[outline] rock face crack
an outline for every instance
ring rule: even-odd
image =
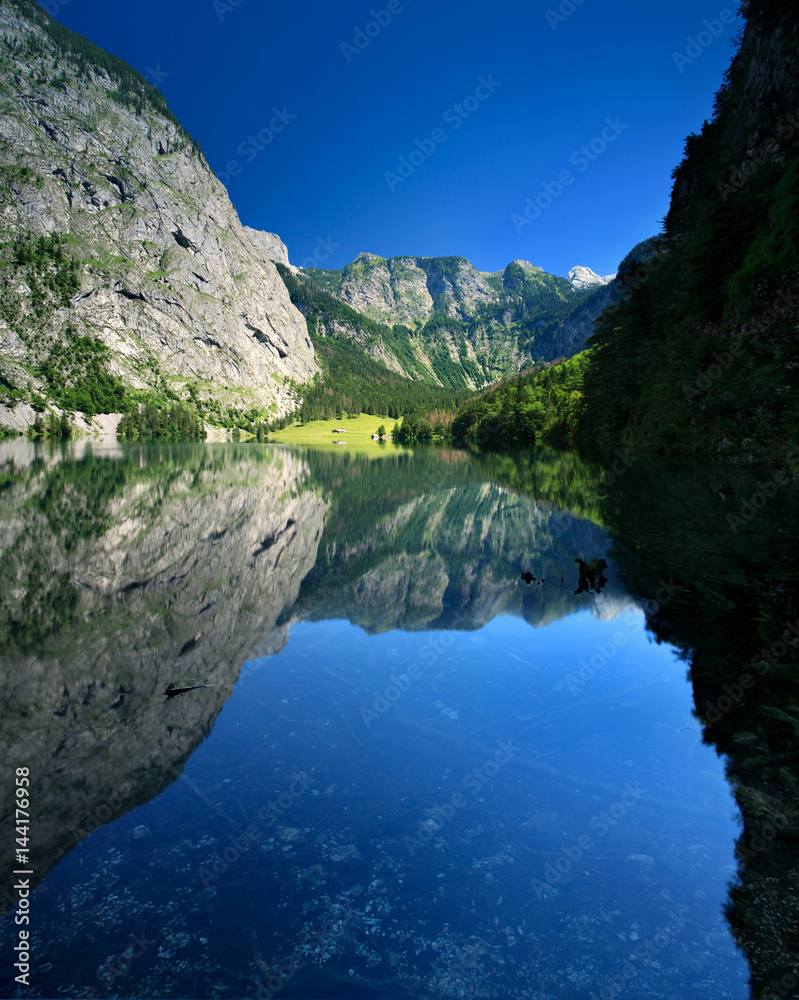
[[[116,286],[114,290],[116,294],[120,295],[130,300],[146,302],[147,300],[141,291],[135,292],[121,286]]]
[[[259,556],[273,547],[290,529],[296,525],[296,520],[289,518],[282,530],[276,531],[266,536],[260,544],[254,551],[252,557],[253,564]]]
[[[47,123],[44,119],[40,118],[39,121],[40,126],[42,127],[53,142],[58,142],[58,135],[54,128]]]
[[[288,352],[283,350],[283,348],[276,344],[272,338],[257,327],[246,321],[245,326],[253,335],[256,340],[274,349],[278,354],[280,358],[284,358],[288,357]]]
[[[121,201],[123,204],[134,199],[127,193],[124,184],[120,179],[113,175],[106,175],[106,179],[118,190]]]
[[[199,252],[197,246],[187,237],[183,233],[179,225],[176,230],[172,234],[178,245],[185,249],[190,250],[195,253]]]
[[[223,351],[223,345],[213,338],[209,336],[203,337],[205,338],[195,337],[193,338],[195,342],[208,346],[215,347]]]

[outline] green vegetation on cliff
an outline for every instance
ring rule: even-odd
[[[463,257],[397,257],[388,259],[363,253],[341,271],[311,268],[303,271],[302,278],[325,295],[318,295],[306,288],[296,303],[307,316],[310,303],[326,326],[336,325],[339,333],[357,339],[370,348],[378,344],[396,359],[410,377],[436,381],[453,388],[480,387],[511,375],[532,363],[553,360],[557,355],[558,327],[575,311],[588,305],[598,290],[576,290],[567,279],[548,274],[526,262],[514,261],[496,275],[479,272]],[[359,302],[360,313],[350,306]]]
[[[366,354],[369,349],[382,345],[386,351],[398,360],[407,376],[434,384],[435,379],[431,371],[417,358],[410,340],[411,331],[399,323],[392,327],[373,321],[312,282],[294,274],[282,263],[275,264],[289,292],[292,302],[304,315],[312,339],[325,339],[342,343],[355,343],[360,346],[359,354]]]
[[[619,444],[674,453],[708,453],[778,458],[796,444],[799,413],[797,334],[799,327],[799,128],[794,117],[799,103],[799,9],[765,0],[752,0],[742,6],[748,26],[716,99],[712,118],[686,140],[685,157],[675,170],[671,205],[656,254],[629,273],[630,296],[601,318],[585,380],[584,438],[606,446]]]
[[[438,410],[453,412],[470,395],[466,389],[458,391],[408,379],[395,374],[365,353],[358,345],[350,341],[313,336],[317,360],[324,371],[302,390],[302,403],[299,416],[304,421],[361,412],[395,418],[405,414]]]
[[[410,343],[410,331],[399,324],[391,328],[372,321],[311,282],[296,276],[282,264],[276,264],[294,303],[305,316],[318,361],[323,371],[302,390],[302,403],[299,416],[303,421],[362,412],[396,418],[404,414],[440,409],[453,412],[469,395],[468,390],[443,387],[434,384],[431,375],[417,360]],[[417,372],[419,379],[413,379],[397,374],[367,352],[367,348],[382,342],[403,363],[403,367]],[[357,335],[357,339],[341,331],[342,326]]]
[[[65,58],[75,65],[82,76],[101,71],[107,74],[115,85],[112,95],[117,102],[133,109],[139,116],[148,107],[175,124],[193,151],[200,153],[200,147],[184,129],[170,110],[164,97],[144,76],[120,58],[109,53],[86,38],[72,31],[54,19],[35,0],[6,0],[7,5],[46,33]],[[40,56],[43,51],[37,50],[35,38],[29,38],[27,55]],[[61,82],[57,75],[51,82],[56,86]]]
[[[471,400],[460,409],[452,425],[453,440],[497,449],[535,446],[545,443],[564,443],[574,440],[583,407],[583,381],[591,360],[591,352],[584,352],[571,359],[542,369],[537,368],[509,380]]]

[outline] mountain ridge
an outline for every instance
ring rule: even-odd
[[[551,275],[526,260],[516,259],[498,272],[481,272],[462,256],[432,257],[404,255],[386,258],[363,251],[343,269],[291,269],[297,279],[313,282],[320,290],[383,329],[370,328],[370,337],[361,335],[358,321],[348,324],[339,307],[329,301],[327,311],[321,306],[313,313],[298,304],[315,330],[324,330],[328,336],[352,338],[397,373],[451,387],[478,389],[528,368],[563,356],[563,346],[571,354],[583,349],[601,310],[619,294],[615,276],[600,277],[588,267],[576,266],[567,278]],[[570,325],[570,319],[579,311],[582,322]],[[402,351],[392,346],[397,337],[402,340]],[[609,287],[612,291],[599,298],[596,293]]]
[[[355,350],[385,367],[386,373],[454,391],[478,389],[529,367],[581,349],[604,302],[597,294],[615,283],[578,264],[565,279],[518,258],[498,272],[481,272],[462,256],[384,258],[364,252],[341,271],[293,268],[280,236],[244,226],[199,146],[170,111],[163,96],[139,72],[57,22],[32,0],[10,0],[0,7],[0,426],[29,427],[42,409],[84,412],[77,426],[97,432],[114,425],[112,415],[140,403],[187,404],[213,428],[258,427],[298,413],[320,370],[317,339],[345,341]],[[309,280],[355,312],[346,314],[332,300],[308,306],[291,298],[281,266],[303,281]]]

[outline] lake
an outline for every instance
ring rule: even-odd
[[[607,467],[563,453],[482,457],[444,448],[318,451],[267,445],[74,446],[50,450],[14,440],[0,449],[0,617],[3,870],[2,995],[16,997],[528,998],[532,1000],[788,997],[799,994],[799,816],[796,809],[799,601],[797,488],[784,472],[746,473],[705,466],[675,468],[625,455]],[[30,929],[29,985],[15,980],[20,929]],[[14,798],[21,775],[31,820],[20,837],[14,828]]]

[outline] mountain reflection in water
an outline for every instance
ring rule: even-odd
[[[796,571],[787,555],[798,521],[789,493],[776,496],[770,513],[731,533],[725,516],[753,488],[745,476],[643,469],[605,486],[601,470],[570,455],[481,458],[442,448],[369,457],[257,446],[174,446],[116,449],[106,455],[39,452],[13,442],[0,481],[0,570],[8,584],[0,598],[4,843],[12,844],[13,767],[31,769],[33,900],[37,945],[31,989],[4,982],[11,996],[611,997],[785,997],[797,962],[795,758],[795,644],[737,698],[741,668],[796,617]],[[15,931],[11,909],[0,926],[2,953],[9,954]],[[8,852],[4,859],[5,910],[14,900]]]

